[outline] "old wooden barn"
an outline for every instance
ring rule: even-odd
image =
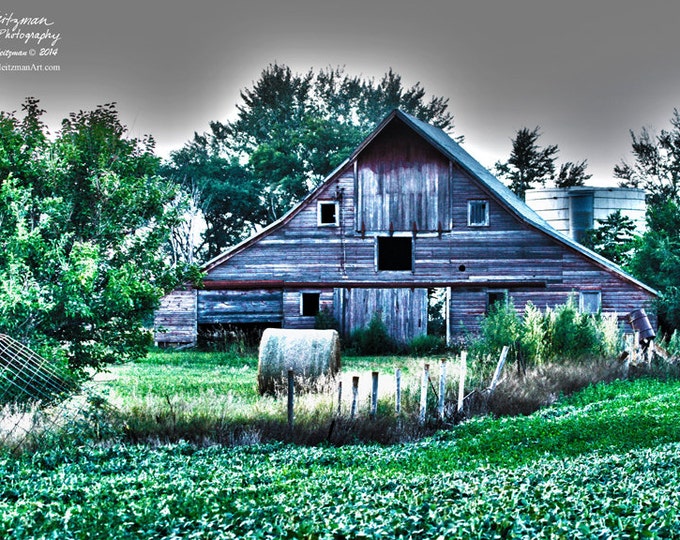
[[[335,316],[342,336],[366,325],[375,313],[380,313],[391,335],[403,343],[428,332],[428,297],[435,293],[445,298],[445,326],[448,338],[474,330],[491,303],[510,296],[519,311],[530,301],[540,308],[565,303],[570,295],[577,297],[581,310],[617,313],[622,322],[629,311],[650,305],[656,292],[622,271],[617,266],[552,228],[444,132],[398,110],[391,113],[336,171],[285,216],[258,233],[204,265],[205,277],[203,288],[176,291],[165,298],[156,316],[156,341],[161,344],[194,342],[199,328],[221,325],[298,328],[314,328],[316,314],[324,308]]]

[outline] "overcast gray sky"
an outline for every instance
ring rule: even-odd
[[[219,3],[215,0],[121,0],[102,2],[87,0],[5,0],[0,7],[0,110],[18,110],[25,96],[39,97],[53,131],[69,112],[93,108],[98,104],[117,101],[123,121],[134,136],[153,134],[161,156],[181,147],[197,131],[206,131],[209,121],[233,118],[241,89],[250,86],[268,64],[278,61],[298,71],[341,65],[348,73],[378,78],[392,67],[409,86],[419,81],[430,94],[449,98],[457,135],[465,135],[465,148],[487,168],[510,154],[510,140],[519,128],[541,126],[541,143],[560,145],[560,161],[588,159],[593,184],[611,183],[613,165],[630,154],[629,130],[644,126],[665,129],[675,107],[680,107],[680,2],[674,0],[557,0],[248,0]],[[3,70],[2,65],[29,63],[44,65],[43,71],[21,72]],[[60,37],[52,47],[51,39],[26,38],[27,34],[48,31]],[[35,56],[7,58],[3,50],[35,51]],[[27,17],[38,18],[33,24],[17,25],[15,20]],[[47,72],[47,65],[59,65],[59,72]],[[52,48],[58,49],[57,54],[41,56]]]

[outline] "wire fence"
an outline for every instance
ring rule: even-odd
[[[18,447],[28,437],[37,430],[41,431],[63,418],[72,406],[66,399],[78,388],[77,380],[65,366],[60,366],[42,357],[23,344],[4,334],[0,334],[0,446]],[[45,413],[49,407],[49,414]]]

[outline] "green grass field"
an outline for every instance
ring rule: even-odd
[[[680,381],[645,378],[592,386],[531,415],[508,418],[479,417],[420,440],[393,445],[299,446],[279,442],[244,446],[198,445],[180,441],[172,444],[131,444],[120,440],[48,445],[20,455],[0,455],[0,538],[569,538],[680,538],[680,499],[676,493],[680,475],[680,408],[677,404]],[[143,394],[173,391],[172,378],[186,393],[182,399],[202,399],[207,394],[231,392],[233,403],[257,399],[253,387],[241,383],[240,369],[250,374],[256,370],[252,357],[225,362],[206,354],[201,366],[178,355],[171,358],[153,357],[141,365],[117,367],[117,377],[101,384],[123,402],[125,395],[135,403]],[[240,382],[234,386],[224,382],[231,377]]]
[[[402,370],[404,385],[403,400],[404,416],[416,415],[418,397],[412,390],[419,385],[423,359],[401,357],[345,357],[341,377],[345,389],[342,404],[343,419],[337,419],[337,392],[335,384],[324,394],[299,394],[295,401],[295,432],[288,432],[286,397],[260,396],[257,391],[257,357],[228,353],[163,353],[157,352],[140,362],[112,367],[109,372],[97,377],[90,390],[96,394],[105,396],[109,408],[106,412],[123,431],[122,436],[132,442],[164,441],[175,442],[182,440],[201,443],[239,444],[243,443],[281,441],[315,444],[328,438],[329,428],[334,423],[334,444],[357,440],[394,442],[402,436],[394,431],[398,421],[394,414],[394,372],[397,367]],[[380,370],[380,421],[369,425],[358,420],[367,417],[371,390],[371,373]],[[360,376],[357,421],[344,421],[350,412],[352,376]],[[454,391],[452,379],[447,390],[451,395]],[[432,393],[430,407],[436,406]]]

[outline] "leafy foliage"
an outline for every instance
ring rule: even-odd
[[[98,367],[106,363],[143,356],[151,338],[142,326],[164,292],[173,285],[184,268],[168,269],[163,252],[168,230],[180,217],[168,208],[175,196],[175,188],[157,176],[158,160],[153,154],[153,139],[127,139],[114,104],[99,106],[96,110],[71,114],[53,141],[48,139],[37,101],[29,97],[23,107],[23,120],[10,113],[0,113],[0,130],[6,135],[0,139],[0,286],[0,330],[28,344],[44,355],[65,359],[74,368],[89,366]]]
[[[593,176],[586,173],[587,161],[586,159],[579,163],[566,162],[560,166],[560,170],[555,180],[555,187],[560,188],[576,187],[585,185],[585,182]]]
[[[639,134],[630,131],[634,161],[633,165],[625,161],[614,167],[614,175],[621,180],[620,185],[624,187],[641,188],[647,192],[649,206],[663,205],[668,201],[678,202],[680,195],[680,112],[675,108],[670,120],[671,130],[662,129],[659,135],[655,135],[646,128],[642,128]]]
[[[200,216],[205,223],[205,230],[202,235],[202,242],[195,246],[196,229],[186,233],[188,238],[174,250],[177,260],[192,262],[197,253],[201,259],[210,259],[218,255],[225,246],[235,244],[245,236],[254,232],[259,225],[266,221],[266,211],[261,205],[260,192],[262,188],[249,169],[239,164],[235,157],[227,158],[211,151],[206,136],[195,134],[194,140],[188,143],[181,149],[171,153],[171,161],[163,165],[161,171],[162,175],[176,183],[193,202],[195,210],[194,221]],[[184,223],[174,230],[175,235],[182,234]]]
[[[438,335],[426,334],[428,335],[421,335],[414,338],[408,343],[408,349],[411,354],[418,356],[426,356],[445,353],[447,349],[445,337]]]
[[[480,323],[480,339],[483,344],[482,348],[486,353],[495,356],[499,354],[504,346],[508,345],[513,349],[511,356],[516,355],[516,343],[520,336],[521,320],[515,308],[514,302],[511,297],[507,297],[505,301],[499,301],[492,304],[489,308],[488,313],[482,319]]]
[[[658,136],[643,127],[639,134],[630,131],[634,163],[623,162],[615,167],[614,175],[621,180],[621,187],[645,188],[648,206],[647,215],[647,230],[640,240],[629,264],[630,273],[660,291],[661,297],[657,305],[660,324],[668,334],[680,327],[680,290],[677,285],[680,274],[680,200],[680,113],[676,108],[670,120],[671,128],[662,130]]]
[[[553,181],[556,188],[564,188],[584,185],[584,183],[593,176],[586,173],[587,159],[579,163],[569,162],[563,163],[556,175],[556,161],[559,150],[558,145],[539,146],[538,141],[541,135],[540,129],[537,125],[532,131],[525,127],[517,131],[515,137],[512,141],[512,147],[509,159],[505,162],[498,161],[495,165],[495,170],[497,175],[509,182],[510,189],[524,201],[526,191],[537,186],[545,186],[548,181]]]
[[[508,161],[504,163],[499,161],[495,165],[496,173],[501,177],[509,181],[509,188],[523,200],[527,190],[537,185],[543,185],[554,177],[555,167],[555,161],[558,151],[557,145],[549,145],[543,148],[538,145],[538,140],[541,134],[538,127],[531,130],[525,127],[518,130],[512,142],[512,149]]]
[[[373,355],[388,354],[396,352],[399,348],[389,334],[380,312],[375,312],[366,327],[355,330],[351,335],[349,345],[357,354],[366,355]]]
[[[593,229],[588,230],[581,241],[584,245],[617,264],[623,266],[627,265],[633,255],[637,242],[636,228],[632,219],[623,215],[620,209],[612,213],[603,220],[598,220],[598,225]]]
[[[492,370],[503,347],[510,346],[508,361],[520,361],[525,366],[539,365],[547,361],[568,361],[594,357],[610,357],[616,354],[620,336],[616,317],[599,314],[580,313],[574,297],[570,296],[567,302],[554,308],[547,307],[542,313],[531,302],[527,303],[522,315],[518,314],[511,297],[507,302],[497,302],[491,306],[489,312],[480,322],[480,336],[471,343],[471,351],[483,372]]]
[[[633,275],[661,292],[661,296],[657,303],[657,312],[661,326],[668,334],[680,327],[680,274],[680,209],[677,201],[670,200],[663,203],[649,206],[647,213],[647,230],[638,242],[636,249],[629,263],[628,267]]]
[[[323,307],[315,316],[315,323],[314,328],[321,330],[328,329],[339,330],[339,323],[333,314],[331,310],[327,307]]]

